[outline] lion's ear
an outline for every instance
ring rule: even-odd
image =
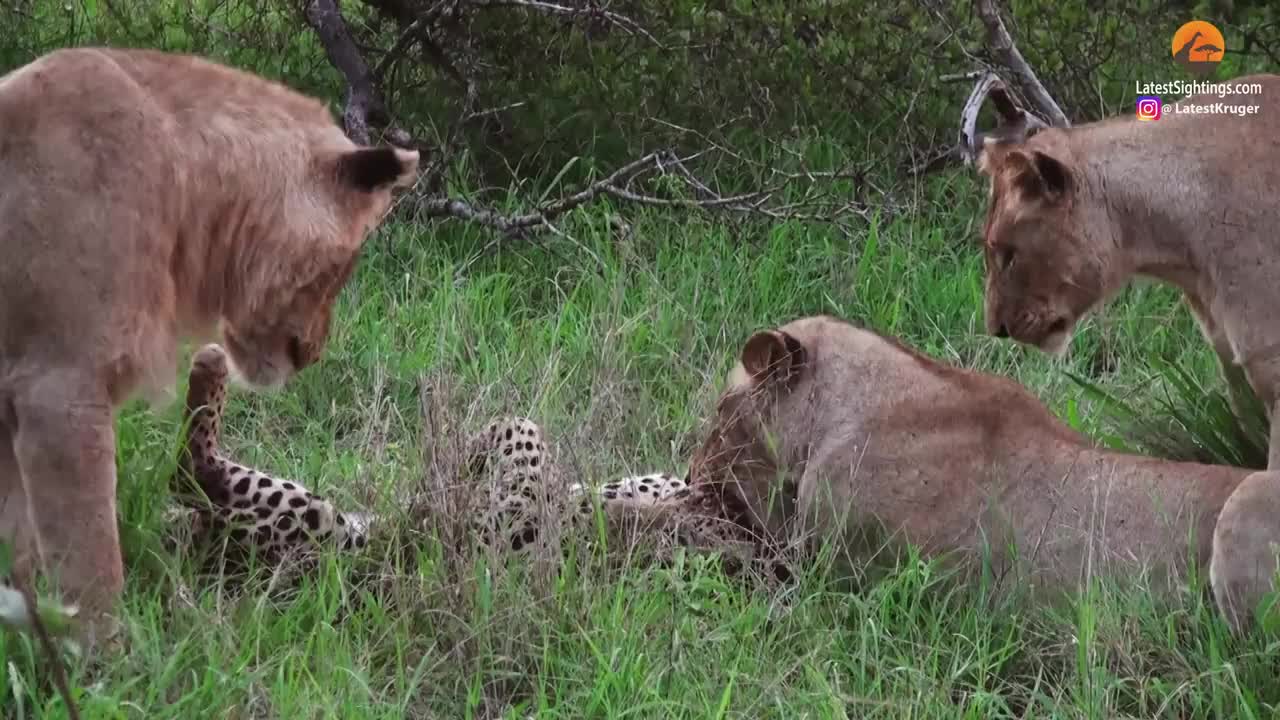
[[[337,160],[337,168],[340,181],[359,191],[368,192],[412,185],[416,177],[419,161],[419,152],[392,147],[378,147],[376,148],[361,148],[343,153]]]
[[[759,382],[771,377],[776,380],[787,381],[794,377],[807,364],[807,353],[803,345],[794,336],[779,330],[767,330],[755,333],[748,340],[744,346],[741,357],[741,361],[746,372],[755,380]]]
[[[1026,200],[1041,200],[1051,204],[1057,204],[1066,198],[1071,192],[1074,186],[1072,171],[1065,163],[1037,149],[1029,154],[1022,151],[1011,151],[1006,159],[1010,179]]]
[[[1009,149],[1008,144],[993,137],[985,137],[978,146],[975,163],[979,174],[993,178]]]
[[[1023,115],[1014,122],[1005,122],[996,128],[986,133],[978,133],[974,147],[975,163],[980,174],[992,176],[1006,155],[1036,135],[1044,127],[1038,122],[1028,122],[1027,116]]]

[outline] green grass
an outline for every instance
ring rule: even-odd
[[[1069,607],[1033,608],[988,598],[983,588],[959,585],[915,557],[853,591],[834,587],[817,569],[783,596],[735,584],[702,563],[666,570],[639,565],[610,570],[597,556],[571,556],[559,571],[457,562],[428,541],[398,553],[396,543],[376,542],[363,557],[329,556],[290,591],[266,574],[233,588],[196,576],[192,555],[160,547],[161,514],[178,429],[176,405],[153,415],[132,406],[119,421],[122,526],[126,532],[128,653],[105,666],[72,668],[85,718],[422,718],[567,717],[740,718],[1273,717],[1280,699],[1274,638],[1229,639],[1200,577],[1173,600],[1156,600],[1139,588],[1094,588]],[[978,207],[928,196],[911,215],[877,222],[847,238],[824,226],[741,224],[711,217],[598,207],[576,213],[562,226],[571,236],[485,251],[493,237],[469,227],[392,224],[377,234],[341,300],[327,357],[280,394],[231,393],[226,445],[246,463],[305,481],[345,506],[388,510],[429,471],[423,447],[446,453],[453,439],[498,411],[530,414],[551,432],[570,471],[597,479],[648,469],[682,470],[723,378],[750,331],[812,312],[855,317],[947,361],[1011,375],[1032,388],[1058,413],[1089,433],[1119,441],[1117,428],[1070,373],[1151,409],[1160,383],[1153,359],[1175,364],[1205,387],[1220,387],[1213,358],[1171,290],[1136,286],[1084,327],[1065,363],[985,336],[981,329],[981,260],[972,239]],[[67,717],[28,638],[0,639],[0,704],[6,717]],[[440,441],[423,439],[422,389],[429,387]],[[634,233],[620,238],[605,220],[614,210],[626,213]],[[964,176],[933,192],[982,197]]]

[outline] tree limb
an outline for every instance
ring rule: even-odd
[[[1042,120],[1018,106],[1010,96],[1003,82],[993,73],[983,73],[971,92],[962,110],[959,146],[966,164],[973,163],[987,137],[1000,142],[1021,140],[1048,126]],[[999,127],[984,133],[977,130],[977,121],[982,107],[988,99],[992,102],[1001,121]]]
[[[342,74],[347,86],[347,95],[343,114],[344,132],[355,142],[361,145],[370,145],[370,122],[386,123],[387,117],[384,102],[373,81],[374,77],[348,30],[347,25],[335,0],[308,0],[304,12],[306,20],[319,39],[331,64]]]
[[[1012,72],[1020,90],[1050,125],[1057,127],[1070,127],[1070,121],[1042,84],[1017,47],[1007,29],[993,0],[975,0],[977,13],[986,31],[988,47],[997,61]]]

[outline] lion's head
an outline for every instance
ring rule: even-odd
[[[1083,198],[1082,176],[1066,149],[1055,139],[1062,131],[1046,129],[1023,144],[988,143],[978,158],[979,171],[990,177],[990,196],[983,236],[985,268],[985,322],[988,333],[998,337],[1008,337],[1058,356],[1065,353],[1078,321],[1116,289],[1114,242],[1090,233],[1090,214],[1099,211]]]
[[[861,341],[856,329],[847,322],[825,315],[799,319],[778,328],[757,331],[747,340],[719,400],[707,436],[690,461],[690,484],[717,488],[730,517],[762,536],[778,538],[795,514],[799,479],[810,459],[810,441],[827,435],[818,429],[833,423],[833,411],[857,412],[857,397],[844,398],[845,391],[856,393],[855,386],[848,382],[849,365],[822,361],[833,341],[838,348],[850,349]]]
[[[389,147],[363,148],[353,147],[317,152],[302,169],[302,179],[283,190],[275,209],[248,227],[264,232],[258,237],[243,236],[238,242],[247,243],[236,252],[221,310],[219,334],[239,379],[254,388],[279,388],[294,374],[318,360],[326,346],[335,300],[354,269],[364,240],[390,206],[392,189],[413,183],[418,163],[418,152]]]

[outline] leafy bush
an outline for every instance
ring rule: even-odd
[[[742,152],[783,156],[814,144],[841,146],[834,162],[854,160],[863,171],[903,168],[912,158],[952,142],[968,85],[940,83],[941,76],[971,69],[986,59],[981,29],[968,0],[894,0],[876,3],[831,3],[824,0],[616,0],[608,9],[631,18],[643,33],[593,17],[568,17],[497,4],[459,2],[451,20],[432,27],[429,50],[410,42],[399,59],[386,63],[383,84],[396,119],[420,139],[439,141],[461,112],[468,78],[480,109],[501,108],[467,125],[465,136],[482,182],[496,185],[552,175],[576,157],[612,166],[658,147],[705,148],[710,140]],[[293,0],[114,0],[110,2],[48,3],[29,1],[0,5],[0,72],[58,46],[98,43],[143,46],[208,54],[341,102],[343,86]],[[1073,120],[1080,123],[1129,109],[1135,79],[1180,77],[1167,52],[1167,37],[1193,14],[1219,23],[1234,51],[1224,60],[1223,77],[1268,65],[1270,49],[1259,35],[1278,11],[1268,3],[1212,3],[1204,7],[1164,0],[1137,0],[1119,7],[1083,0],[1014,0],[1007,21],[1023,53]],[[409,22],[437,3],[421,0],[374,0],[341,4],[348,23],[371,66],[381,66]],[[755,180],[744,164],[723,167],[724,187]],[[578,163],[563,180],[573,183],[590,172],[592,163]]]

